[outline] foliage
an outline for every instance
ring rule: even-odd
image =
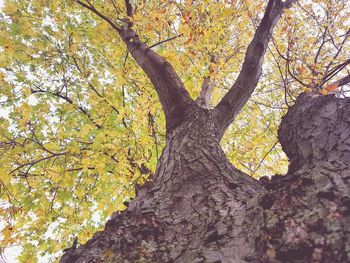
[[[56,254],[77,234],[80,242],[85,242],[105,221],[112,212],[124,209],[123,200],[134,195],[134,184],[143,182],[155,169],[157,160],[165,143],[165,120],[155,92],[147,78],[128,53],[125,46],[109,25],[73,1],[21,0],[5,0],[0,19],[1,30],[0,37],[0,105],[2,112],[0,120],[0,175],[1,221],[5,223],[2,232],[1,248],[17,243],[24,247],[19,260],[32,263],[36,255]],[[263,76],[254,94],[222,141],[222,145],[229,158],[238,168],[255,177],[285,172],[287,163],[277,141],[277,129],[280,119],[299,92],[319,83],[332,66],[345,59],[349,44],[350,6],[346,0],[304,0],[286,12],[275,33],[267,55]],[[240,68],[246,48],[266,5],[264,0],[216,1],[174,1],[156,0],[144,1],[134,0],[135,13],[132,19],[136,31],[144,41],[173,65],[193,98],[198,96],[203,79],[207,77],[215,84],[212,105],[216,103],[230,87]],[[124,1],[92,0],[93,6],[107,16],[122,24],[127,18]]]

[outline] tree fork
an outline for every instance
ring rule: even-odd
[[[264,16],[246,53],[241,72],[230,90],[213,110],[205,109],[191,99],[171,65],[141,42],[129,23],[126,29],[116,28],[132,55],[148,76],[157,92],[165,113],[167,124],[166,146],[158,162],[156,172],[149,182],[139,189],[136,197],[124,212],[114,214],[107,223],[104,231],[97,233],[86,244],[66,250],[60,262],[296,262],[345,262],[350,261],[349,232],[346,228],[349,224],[349,172],[350,155],[348,150],[350,143],[349,99],[338,99],[332,96],[322,96],[313,93],[301,95],[282,121],[279,132],[279,139],[291,163],[287,175],[268,180],[256,181],[231,165],[219,145],[220,140],[225,131],[253,92],[260,76],[263,58],[273,29],[285,8],[289,8],[294,1],[269,0]],[[86,7],[98,15],[98,10]]]
[[[116,213],[107,224],[105,231],[97,235],[84,246],[67,252],[61,261],[68,262],[75,260],[79,262],[94,260],[98,262],[111,260],[115,262],[136,261],[142,259],[151,262],[186,262],[203,258],[213,262],[224,258],[228,263],[230,259],[258,259],[261,252],[257,253],[255,246],[256,238],[255,233],[260,233],[262,225],[258,223],[263,221],[263,210],[259,203],[266,192],[263,186],[231,165],[219,145],[217,129],[214,123],[212,111],[197,106],[188,119],[183,120],[182,124],[167,134],[167,144],[159,160],[156,172],[149,182],[139,190],[137,196],[130,204],[126,212]],[[101,247],[95,245],[101,242],[108,246]],[[110,251],[112,256],[105,257],[106,251]]]
[[[167,144],[159,161],[156,173],[149,182],[138,191],[138,195],[130,204],[127,210],[121,213],[115,213],[102,232],[98,233],[86,244],[66,252],[60,262],[135,262],[140,261],[155,262],[297,262],[347,262],[350,258],[350,231],[345,227],[350,225],[350,183],[350,153],[346,145],[350,145],[350,99],[338,99],[331,95],[325,96],[302,94],[281,123],[279,134],[280,141],[291,162],[288,174],[284,176],[277,176],[271,180],[256,181],[233,167],[228,161],[220,147],[211,112],[198,107],[192,118],[187,120],[167,136]]]

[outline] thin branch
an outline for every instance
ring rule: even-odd
[[[118,114],[120,114],[119,113],[118,109],[111,104],[106,98],[99,93],[97,89],[93,86],[91,82],[86,79],[88,85],[98,97],[99,97],[110,107]],[[85,75],[79,65],[77,60],[73,55],[72,58],[76,67],[82,76],[84,76]]]
[[[116,31],[120,32],[121,30],[115,23],[106,16],[104,15],[95,8],[92,4],[88,2],[89,3],[88,5],[79,0],[73,0],[77,3],[85,8],[86,8],[94,13],[102,19],[110,24]]]
[[[31,90],[32,94],[39,93],[47,93],[58,97],[62,99],[73,106],[75,108],[86,116],[99,130],[100,128],[101,130],[102,126],[95,122],[89,112],[81,106],[75,104],[72,99],[58,92],[54,92],[46,90],[44,90],[37,86],[34,87],[38,88],[36,90],[32,89]]]
[[[179,34],[179,35],[172,37],[169,38],[161,41],[157,43],[150,46],[149,45],[149,49],[150,49],[157,46],[162,44],[173,40],[177,38],[182,36],[184,34]]]
[[[119,9],[115,1],[116,0],[111,0],[112,4],[114,8],[117,12],[121,12],[120,7]]]
[[[293,74],[290,67],[290,63],[291,59],[289,57],[289,48],[288,46],[287,57],[286,64],[287,70],[290,76],[296,81],[304,87],[308,87],[308,85],[304,82],[298,78],[296,76],[294,73]]]
[[[348,65],[350,64],[350,59],[347,60],[339,65],[335,67],[331,70],[328,73],[322,80],[321,83],[318,84],[316,88],[320,88],[321,87],[327,82],[333,78],[335,76],[343,69]],[[348,83],[343,84],[344,85]]]
[[[290,49],[289,45],[290,41],[288,41],[287,53],[286,56],[283,55],[278,48],[278,47],[273,37],[272,40],[272,41],[279,56],[280,57],[284,60],[286,61],[286,67],[287,71],[292,78],[300,84],[305,87],[309,86],[301,80],[295,76],[295,74],[291,72],[290,66],[290,62],[292,61],[290,58]]]
[[[258,165],[254,170],[251,175],[252,178],[253,176],[260,167],[264,161],[265,159],[271,152],[276,146],[278,142],[277,140],[270,149],[263,157]]]
[[[270,47],[268,47],[268,49],[271,55],[277,66],[278,70],[279,73],[283,82],[284,90],[284,99],[285,103],[289,109],[290,106],[288,102],[287,95],[289,95],[288,90],[288,86],[287,88],[288,82],[287,77],[285,77],[282,71],[281,66],[276,57],[272,51]],[[273,39],[272,40],[273,44],[275,45],[275,43]],[[277,50],[277,44],[275,47],[276,47]]]
[[[156,153],[156,157],[158,160],[159,154],[158,148],[158,144],[155,128],[155,122],[154,117],[151,113],[150,111],[148,114],[149,122],[150,127],[151,126],[152,135],[155,145]]]
[[[336,53],[333,57],[332,61],[327,65],[324,75],[325,76],[327,75],[330,68],[333,64],[333,61],[337,59],[341,52],[344,46],[350,35],[350,29],[347,29],[349,30],[345,33],[344,38],[341,43],[339,48],[337,48],[337,52]]]
[[[60,153],[51,155],[44,157],[41,158],[31,162],[25,163],[20,165],[14,169],[10,171],[10,174],[12,174],[22,168],[29,165],[30,166],[32,166],[42,161],[57,157],[61,156],[66,154],[66,152],[62,152],[64,153]]]
[[[328,28],[329,27],[325,27],[324,33],[323,34],[321,38],[322,38],[322,40],[321,44],[318,49],[316,55],[314,59],[314,63],[316,66],[318,58],[321,52],[323,47],[326,42],[325,38]]]

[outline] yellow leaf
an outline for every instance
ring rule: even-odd
[[[328,90],[327,89],[323,89],[319,92],[324,96],[328,94]]]
[[[7,3],[3,9],[4,13],[11,15],[12,14],[16,12],[17,11],[17,7],[15,3],[10,3],[12,2],[8,3]]]
[[[4,52],[1,52],[0,55],[0,67],[6,67],[8,64],[7,57]]]
[[[6,226],[6,228],[4,228],[1,232],[2,235],[5,243],[8,243],[10,241],[12,232],[13,229],[11,225],[7,225],[9,226]]]
[[[1,166],[0,168],[0,177],[1,181],[5,184],[8,184],[10,182],[11,176],[10,174],[5,171]]]

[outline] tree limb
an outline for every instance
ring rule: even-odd
[[[211,81],[210,77],[205,77],[203,82],[202,84],[201,91],[199,96],[196,100],[197,104],[204,108],[209,108],[210,106],[209,102],[210,102],[211,95],[215,84],[215,80]]]
[[[320,88],[321,87],[327,82],[333,78],[335,76],[342,70],[347,66],[350,64],[350,59],[349,59],[344,62],[333,68],[332,70],[328,71],[327,75],[325,75],[320,84],[317,85],[316,88]],[[348,83],[344,83],[343,85],[347,84]]]
[[[346,85],[350,83],[350,74],[332,83],[326,87],[327,90],[327,87],[331,87],[338,88],[342,86]],[[329,90],[330,92],[334,90]]]
[[[126,9],[127,17],[128,15],[128,20],[133,16],[133,9],[131,4],[129,0],[125,0]],[[128,26],[130,28],[131,28],[133,24],[132,21],[128,21]]]
[[[273,30],[282,13],[285,8],[289,8],[296,0],[289,0],[285,1],[279,0],[269,0],[265,13],[260,23],[255,32],[253,39],[249,45],[246,52],[244,61],[240,72],[234,84],[228,92],[214,109],[214,115],[217,121],[218,132],[220,137],[224,134],[225,131],[245,104],[253,92],[261,75],[263,59]]]
[[[177,35],[173,37],[171,37],[167,39],[161,41],[150,46],[149,45],[149,49],[150,49],[157,46],[162,44],[173,40],[183,35],[184,34],[180,34],[178,35]]]
[[[338,87],[344,86],[345,85],[349,83],[350,83],[350,75],[347,75],[347,76],[337,81],[339,82]]]
[[[107,22],[112,26],[112,28],[119,32],[121,29],[110,19],[106,16],[104,15],[95,8],[91,3],[87,1],[88,4],[86,4],[83,2],[79,0],[75,0],[75,2],[94,13],[102,19]]]
[[[180,120],[183,119],[189,108],[195,106],[195,102],[191,99],[182,82],[173,68],[165,59],[152,50],[145,43],[141,41],[138,35],[132,29],[132,23],[128,22],[124,27],[119,27],[94,7],[86,4],[79,0],[76,0],[77,3],[91,11],[110,24],[119,34],[121,38],[126,45],[130,53],[148,76],[157,92],[165,114],[167,125],[167,131],[177,126]],[[133,11],[129,1],[126,1],[127,16],[132,15]]]

